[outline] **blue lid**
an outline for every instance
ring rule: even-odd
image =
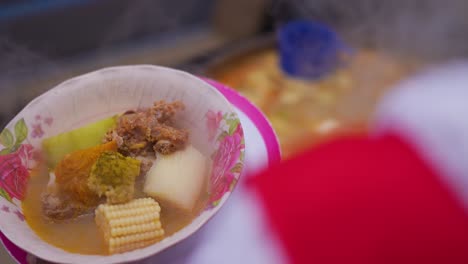
[[[290,22],[280,28],[278,35],[280,62],[281,68],[288,74],[297,77],[309,79],[318,79],[338,68],[343,61],[343,54],[349,52],[348,48],[344,45],[335,32],[328,27],[322,24],[314,22],[302,20]]]

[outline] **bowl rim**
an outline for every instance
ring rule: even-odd
[[[232,189],[223,195],[219,202],[216,206],[201,212],[191,223],[175,233],[154,244],[149,246],[160,245],[158,249],[152,252],[147,252],[133,258],[114,261],[109,260],[114,256],[121,256],[136,251],[130,251],[122,254],[104,255],[92,255],[75,253],[69,252],[50,244],[39,237],[44,243],[63,251],[68,255],[79,255],[97,257],[95,260],[88,262],[88,264],[109,264],[126,263],[141,260],[157,254],[179,243],[188,238],[198,231],[204,226],[214,217],[223,206],[237,186],[239,179],[234,185]],[[126,70],[130,69],[134,70],[143,68],[174,73],[184,76],[192,81],[213,91],[234,115],[236,119],[240,119],[234,107],[224,95],[210,83],[203,80],[194,75],[184,71],[168,67],[148,64],[137,64],[133,65],[126,65],[105,67],[70,78],[63,81],[33,99],[16,114],[14,118],[9,121],[5,127],[11,126],[12,122],[24,113],[26,109],[35,104],[44,97],[46,97],[60,89],[66,89],[66,85],[71,82],[97,75],[110,70]],[[47,261],[56,262],[58,261],[44,252],[37,254],[32,250],[24,248],[14,235],[4,231],[0,230],[9,241],[26,252]],[[245,167],[244,163],[237,179],[241,178]],[[173,237],[185,230],[184,234],[179,237]],[[239,121],[239,128],[243,131],[242,123]],[[196,219],[200,219],[199,223],[193,224]],[[74,262],[67,261],[61,262],[65,264]],[[26,225],[35,233],[26,221]],[[241,137],[244,138],[244,132]]]

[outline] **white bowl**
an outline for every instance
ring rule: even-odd
[[[106,68],[65,81],[32,101],[9,123],[0,136],[0,142],[3,146],[0,159],[0,229],[9,240],[26,251],[48,261],[63,263],[81,263],[94,264],[119,263],[139,260],[155,254],[187,238],[208,221],[222,206],[236,184],[243,168],[244,146],[243,132],[238,117],[230,103],[213,87],[196,77],[184,72],[162,67],[147,65],[137,65]],[[30,171],[36,164],[34,152],[40,150],[43,139],[78,127],[85,124],[134,108],[151,106],[156,100],[182,100],[188,109],[181,114],[179,122],[191,131],[191,142],[205,155],[213,158],[213,166],[210,178],[210,201],[206,209],[187,226],[178,232],[151,246],[126,253],[107,256],[78,254],[70,253],[49,244],[40,239],[23,219],[21,205]]]

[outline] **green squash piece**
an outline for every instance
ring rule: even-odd
[[[115,126],[118,118],[118,116],[114,116],[84,126],[74,130],[62,133],[52,137],[43,140],[42,147],[49,167],[53,168],[63,159],[66,154],[76,151],[92,147],[101,144],[106,132]]]

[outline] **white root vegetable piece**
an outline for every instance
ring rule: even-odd
[[[147,174],[144,186],[144,192],[148,195],[155,198],[170,202],[182,209],[192,211],[199,197],[202,190],[207,172],[206,166],[207,158],[192,146],[191,145],[182,150],[169,155],[158,155],[156,160]]]

